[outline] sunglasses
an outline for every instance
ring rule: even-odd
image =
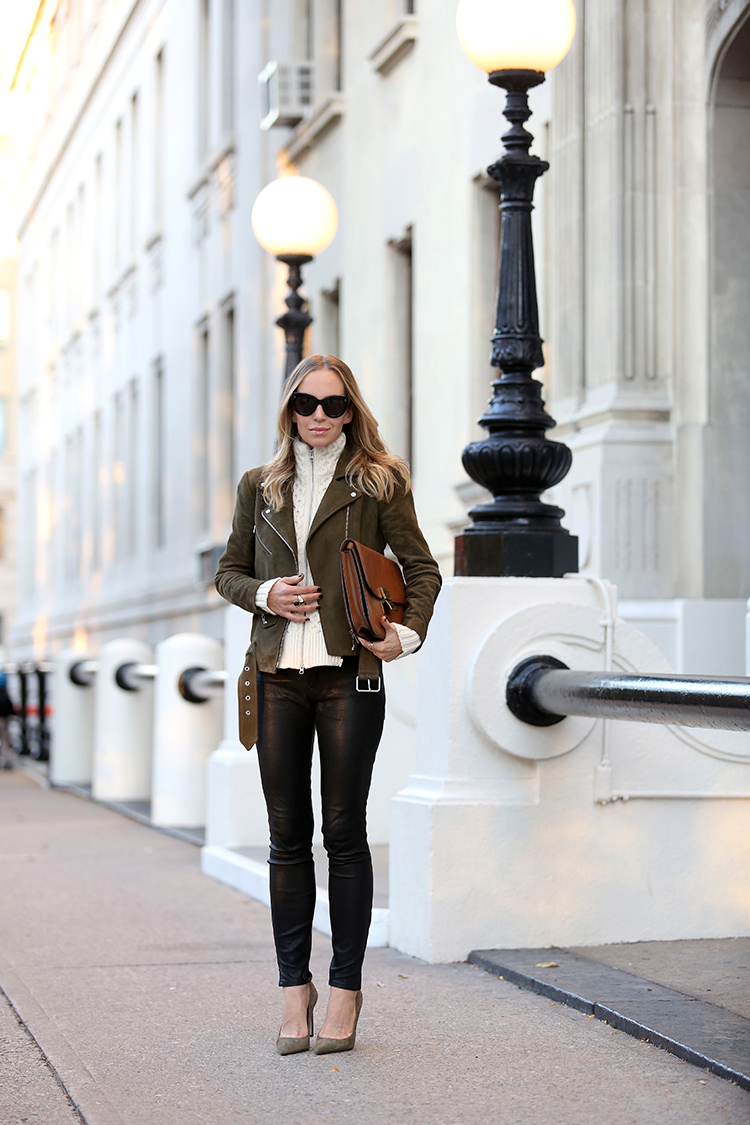
[[[332,395],[319,399],[312,395],[295,391],[291,397],[291,405],[294,412],[306,417],[314,414],[318,406],[322,406],[324,413],[330,418],[339,418],[345,413],[351,403],[348,395]]]

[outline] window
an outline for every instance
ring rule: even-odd
[[[130,173],[129,177],[130,193],[129,224],[130,228],[129,251],[131,262],[136,256],[138,237],[138,228],[139,152],[139,108],[138,95],[136,91],[132,96],[130,106]]]
[[[102,224],[103,172],[103,158],[101,153],[96,155],[95,168],[95,183],[94,187],[95,193],[94,207],[93,254],[93,302],[98,306],[101,286],[101,258]]]
[[[3,287],[0,291],[0,347],[5,347],[9,346],[11,338],[11,295],[10,290]]]
[[[198,157],[201,162],[207,157],[209,146],[209,131],[210,123],[209,102],[211,89],[210,58],[211,45],[210,40],[210,0],[199,0],[198,49],[198,111],[197,115],[198,133]]]
[[[4,396],[0,396],[0,456],[4,456],[8,450],[8,422],[9,402],[8,398]]]
[[[82,431],[80,427],[66,438],[65,447],[64,476],[64,569],[66,582],[75,582],[80,574],[82,528],[81,515],[81,506],[82,468],[81,464],[82,442]]]
[[[76,229],[75,244],[73,248],[75,285],[74,290],[74,314],[77,319],[83,314],[85,297],[84,288],[88,283],[88,279],[85,274],[86,258],[84,247],[88,240],[88,233],[85,220],[85,184],[79,184],[77,191],[76,216]]]
[[[115,267],[119,267],[120,259],[120,229],[122,206],[122,134],[123,130],[122,120],[118,120],[115,127],[115,174],[113,228],[114,240],[113,252]]]
[[[105,467],[103,463],[103,418],[101,412],[97,412],[94,416],[93,422],[92,447],[92,468],[91,479],[92,485],[91,508],[92,540],[92,570],[99,570],[102,564],[102,510],[105,476]]]
[[[195,482],[195,529],[200,534],[208,531],[209,521],[209,432],[210,386],[210,341],[208,324],[204,323],[198,330],[196,372],[194,402]]]
[[[231,132],[234,126],[235,76],[235,0],[223,0],[222,47],[222,129],[224,136]]]
[[[58,323],[60,283],[59,273],[60,267],[60,259],[59,244],[60,240],[59,229],[55,228],[51,234],[49,260],[49,284],[48,305],[50,326],[54,336],[57,332],[59,327]]]
[[[66,219],[65,263],[64,268],[65,273],[64,308],[64,328],[69,331],[75,312],[74,294],[75,295],[78,270],[78,257],[75,244],[75,205],[71,203],[67,206]]]
[[[115,562],[119,562],[124,555],[126,514],[125,495],[126,478],[125,465],[126,435],[126,412],[124,396],[121,391],[114,395],[113,410],[114,432],[114,456],[112,477],[113,501]]]
[[[343,14],[342,10],[343,0],[333,0],[333,20],[334,24],[333,31],[334,54],[333,67],[333,89],[340,92],[343,88],[343,61],[342,57],[343,39]]]
[[[394,429],[395,447],[398,453],[406,458],[413,467],[413,254],[412,231],[409,227],[404,238],[390,243],[392,275],[392,313],[394,368],[395,381],[392,393],[395,400],[394,418],[401,420]]]
[[[322,290],[318,316],[319,350],[324,354],[331,354],[336,356],[340,355],[340,338],[339,321],[340,299],[340,282],[338,278],[333,288],[329,290]]]
[[[500,247],[501,224],[499,186],[496,181],[481,176],[475,182],[473,225],[473,271],[471,358],[472,379],[469,392],[473,422],[484,413],[491,392],[490,381],[498,376],[497,370],[491,367],[491,338],[495,323]]]
[[[126,541],[126,549],[129,556],[135,555],[137,550],[137,478],[139,423],[139,395],[137,379],[132,379],[129,385],[128,392],[127,440],[126,463],[126,502],[127,506]]]
[[[223,525],[231,521],[235,481],[235,404],[236,400],[235,345],[235,311],[233,303],[226,303],[223,312],[221,356],[221,377],[218,389],[217,408],[217,456],[219,475],[217,495],[217,521]]]
[[[155,66],[154,101],[154,147],[153,170],[153,215],[154,225],[156,232],[160,229],[162,214],[162,193],[164,132],[163,128],[164,114],[164,48],[156,55]]]
[[[35,587],[37,518],[37,471],[35,467],[24,474],[21,484],[21,502],[20,506],[21,524],[21,565],[20,569],[22,589],[27,598],[33,595]]]
[[[159,549],[166,544],[166,499],[165,422],[166,418],[165,377],[163,360],[160,356],[153,363],[152,417],[152,537],[154,546]]]

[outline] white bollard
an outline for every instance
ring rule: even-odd
[[[93,764],[95,682],[97,663],[90,654],[67,649],[55,657],[55,678],[54,682],[55,704],[54,725],[51,742],[50,781],[58,785],[70,784],[83,785],[91,783]],[[70,678],[73,669],[75,678]]]
[[[252,615],[234,606],[227,606],[225,613],[225,656],[227,676],[224,698],[224,724],[223,739],[208,760],[207,771],[206,845],[232,848],[268,845],[268,825],[255,747],[248,752],[239,741],[237,680],[242,669],[245,651],[249,643]]]
[[[151,646],[134,639],[117,639],[104,645],[99,656],[95,685],[94,758],[92,794],[95,798],[113,801],[146,800],[150,797],[153,724],[153,684],[148,680],[138,680],[138,690],[124,690],[115,680],[119,667],[128,664],[149,664],[153,658]]]
[[[173,636],[156,647],[156,660],[159,670],[156,689],[153,774],[151,817],[153,824],[175,827],[197,827],[206,824],[206,762],[221,738],[223,723],[224,693],[220,687],[212,690],[204,702],[190,703],[179,692],[180,675],[188,668],[202,668],[215,671],[223,670],[223,648],[219,641],[205,635],[184,633]]]

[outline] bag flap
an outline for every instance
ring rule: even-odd
[[[388,600],[395,605],[403,605],[405,601],[405,587],[402,574],[398,564],[379,553],[353,540],[345,540],[341,545],[342,559],[344,555],[354,563],[360,580],[372,597],[381,599],[379,591],[382,588],[387,591]]]

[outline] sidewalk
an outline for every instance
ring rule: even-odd
[[[1,1071],[12,1076],[0,1085],[0,1122],[85,1122],[89,1125],[329,1125],[347,1122],[431,1125],[586,1123],[684,1125],[748,1125],[750,1093],[585,1015],[466,964],[429,966],[385,948],[369,951],[365,968],[365,1001],[356,1050],[350,1055],[278,1057],[272,1047],[278,1028],[279,999],[268,911],[239,893],[200,875],[198,847],[159,833],[72,795],[43,789],[27,776],[0,774],[0,984],[39,1048],[7,1010],[0,1012]],[[315,934],[313,970],[319,985],[325,983],[329,941]]]

